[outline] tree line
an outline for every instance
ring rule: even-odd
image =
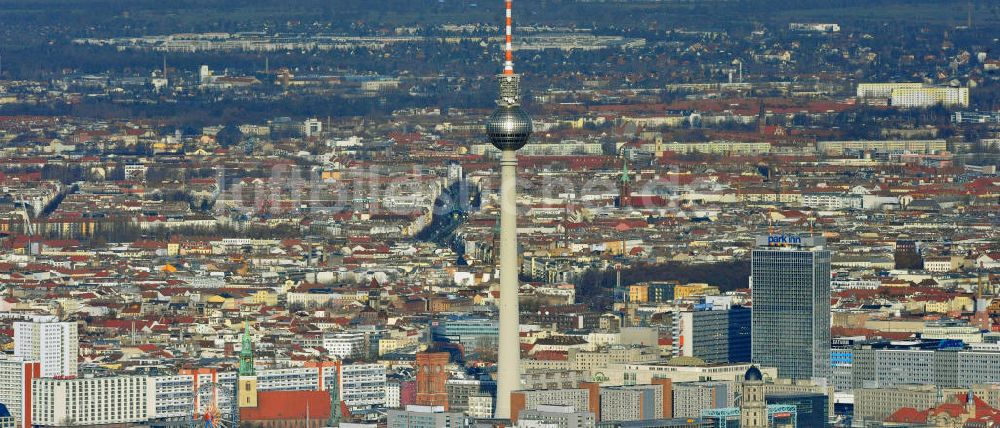
[[[738,260],[734,261],[706,264],[690,264],[678,262],[672,262],[657,264],[641,264],[623,269],[620,274],[622,287],[638,283],[653,281],[677,281],[681,283],[705,283],[718,287],[723,292],[749,287],[750,260]],[[580,275],[574,283],[579,301],[590,302],[595,309],[609,309],[613,302],[613,293],[617,280],[617,272],[613,269],[591,269]]]

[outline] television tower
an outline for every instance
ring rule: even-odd
[[[501,151],[500,226],[500,249],[499,278],[500,282],[497,396],[494,416],[499,419],[511,419],[510,393],[520,389],[520,363],[517,246],[516,168],[517,164],[516,151],[526,144],[532,131],[532,121],[520,105],[519,86],[520,76],[514,73],[512,39],[512,0],[505,0],[506,11],[505,34],[505,58],[503,72],[498,76],[499,88],[498,107],[486,121],[486,133],[491,143]]]

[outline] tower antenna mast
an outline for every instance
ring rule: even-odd
[[[520,389],[520,362],[518,284],[517,205],[516,178],[518,162],[516,152],[528,142],[532,131],[531,117],[521,108],[519,89],[520,76],[514,73],[512,35],[512,0],[505,0],[505,27],[503,72],[498,76],[499,89],[498,108],[488,117],[485,128],[490,142],[501,152],[499,279],[500,296],[498,305],[499,319],[497,394],[495,417],[499,419],[511,419],[510,393]]]
[[[512,28],[512,0],[505,0],[505,58],[503,75],[514,75],[513,64]]]

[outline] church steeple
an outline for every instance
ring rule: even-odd
[[[328,380],[328,384],[327,389],[331,399],[331,410],[329,422],[330,426],[337,426],[343,417],[341,405],[342,401],[340,398],[339,385],[339,369],[334,366],[334,375],[332,379]]]
[[[256,408],[258,405],[258,393],[257,389],[258,385],[254,365],[253,344],[250,337],[249,325],[249,321],[245,321],[244,336],[243,334],[241,350],[239,355],[240,363],[237,380],[238,386],[237,396],[238,396],[238,408]]]
[[[628,162],[623,153],[622,158],[622,170],[620,179],[619,198],[619,207],[627,207],[631,206],[631,178],[628,166]]]
[[[239,376],[255,376],[255,372],[253,358],[253,345],[250,337],[249,322],[245,322],[245,328],[242,340],[242,344],[240,354]]]

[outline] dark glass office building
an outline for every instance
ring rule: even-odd
[[[797,426],[802,427],[813,427],[820,428],[829,426],[828,403],[830,398],[825,395],[818,393],[790,393],[776,393],[766,395],[766,402],[768,405],[779,404],[796,406],[797,413],[796,418]]]
[[[676,330],[681,337],[676,338],[682,354],[696,357],[712,364],[743,363],[751,361],[751,310],[738,306],[726,308],[714,308],[698,305],[692,310],[679,312],[679,324]]]
[[[831,366],[830,347],[830,252],[825,249],[825,239],[821,237],[786,235],[771,235],[757,237],[757,245],[752,254],[751,286],[752,290],[752,359],[754,363],[777,368],[779,377],[794,379],[828,378]]]

